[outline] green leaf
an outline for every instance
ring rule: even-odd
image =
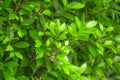
[[[39,47],[40,48],[36,48],[35,52],[36,50],[36,56],[37,54],[36,59],[41,59],[42,58],[44,54],[44,50],[43,49]]]
[[[14,52],[16,56],[17,57],[23,60],[23,58],[22,54],[19,53],[21,52]]]
[[[64,22],[60,27],[60,32],[64,31],[66,28],[66,24]]]
[[[68,2],[67,0],[62,0],[63,3],[65,7],[67,6]]]
[[[30,37],[34,39],[32,40],[36,40],[38,36],[38,35],[37,31],[33,30],[29,30]]]
[[[96,52],[95,48],[91,46],[88,47],[91,54],[92,53],[95,57]]]
[[[72,2],[68,5],[69,10],[70,9],[80,9],[85,7],[85,5],[81,3],[74,1]]]
[[[3,46],[2,48],[0,45],[0,56],[4,54]]]
[[[3,39],[2,43],[5,44],[8,42],[9,42],[10,38],[9,40],[9,37],[6,36],[4,40]]]
[[[85,62],[84,64],[81,65],[79,72],[79,74],[83,74],[85,71],[87,66]]]
[[[10,5],[12,0],[4,0],[3,5],[2,3],[2,8],[6,8],[10,6],[8,5]]]
[[[105,46],[108,46],[113,44],[113,41],[111,40],[106,40],[104,43]]]
[[[21,76],[17,77],[17,80],[30,80],[28,77],[24,76]]]
[[[41,41],[37,39],[36,41],[35,39],[36,45],[35,43],[35,47],[41,47],[42,46],[42,42]]]
[[[46,15],[50,16],[52,13],[50,10],[45,10],[42,12],[45,16]]]
[[[4,65],[4,67],[15,67],[19,65],[17,62],[13,61],[8,61],[10,62],[6,62]]]
[[[15,49],[10,45],[8,45],[6,50],[9,51],[13,51]]]
[[[104,64],[106,63],[102,62],[98,64],[97,67],[104,67],[106,65]]]
[[[18,48],[25,48],[30,46],[27,42],[23,41],[16,43],[13,45]]]
[[[78,28],[79,30],[81,26],[81,25],[80,21],[78,17],[75,17],[75,22]]]
[[[16,18],[16,14],[9,14],[9,20],[15,19]]]
[[[91,28],[96,26],[97,25],[97,21],[89,21],[86,25],[87,28]]]
[[[1,26],[4,20],[5,22],[6,18],[5,17],[1,17],[0,15],[0,24]]]

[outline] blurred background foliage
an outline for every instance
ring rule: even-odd
[[[120,0],[0,0],[0,80],[119,80],[120,78],[120,31],[120,4]]]

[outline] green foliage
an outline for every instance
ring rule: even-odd
[[[0,3],[0,80],[119,80],[120,78],[120,33],[119,23],[120,21],[120,1],[118,0],[1,0]]]

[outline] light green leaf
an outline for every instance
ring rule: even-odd
[[[62,0],[63,3],[65,7],[67,6],[68,2],[67,0]]]
[[[104,28],[102,24],[100,22],[99,25],[100,29],[103,33],[104,29]]]
[[[37,39],[36,41],[35,39],[36,45],[35,43],[35,47],[41,47],[42,46],[42,42],[41,41]]]
[[[78,28],[79,30],[81,25],[79,18],[77,17],[75,17],[75,22]]]
[[[41,48],[36,48],[35,52],[36,50],[36,56],[37,54],[36,59],[41,59],[42,58],[44,54],[44,50]]]
[[[66,28],[66,24],[64,22],[60,27],[60,32],[64,31]]]
[[[4,40],[3,39],[2,43],[5,44],[8,42],[9,42],[10,38],[9,40],[9,37],[6,36]]]
[[[22,30],[18,30],[18,32],[17,32],[19,37],[22,38],[23,38],[24,35]]]
[[[87,66],[85,62],[84,64],[81,65],[79,72],[81,74],[85,72]]]
[[[69,10],[70,9],[80,9],[85,7],[85,5],[81,3],[74,1],[72,2],[68,5]]]
[[[4,0],[4,1],[2,5],[1,4],[2,8],[6,8],[10,6],[12,0]]]
[[[30,46],[27,42],[23,41],[16,43],[13,45],[18,48],[25,48]]]
[[[16,18],[16,14],[9,14],[9,20],[15,19]]]
[[[111,40],[106,40],[104,43],[105,46],[112,45],[113,43],[113,41]]]
[[[86,25],[87,28],[91,28],[96,26],[97,25],[97,21],[89,21]]]
[[[10,45],[8,45],[6,50],[9,51],[13,51],[15,49]]]
[[[102,62],[98,64],[97,67],[104,67],[106,65],[104,64],[106,63]]]
[[[17,57],[21,59],[23,59],[22,53],[21,55],[20,52],[14,52],[16,56]]]
[[[46,15],[50,16],[52,13],[50,10],[45,10],[42,12],[45,16]]]

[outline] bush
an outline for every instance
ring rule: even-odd
[[[11,80],[115,80],[119,80],[120,78],[119,73],[120,75],[120,55],[119,57],[120,46],[119,23],[120,11],[119,0],[97,0],[99,1],[93,0],[55,0],[1,0],[0,3],[0,79]]]

